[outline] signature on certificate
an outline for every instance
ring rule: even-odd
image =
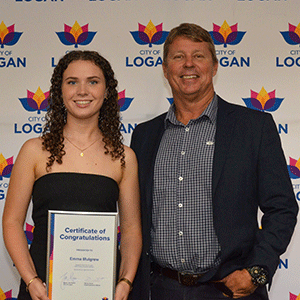
[[[88,276],[84,281],[84,286],[101,286],[100,282],[106,278],[104,277],[100,277],[92,278]]]
[[[61,281],[60,286],[62,290],[64,290],[66,286],[73,286],[76,282],[81,281],[75,277],[73,272],[69,273],[70,272],[68,272],[64,273],[61,277]]]
[[[63,291],[67,286],[72,286],[76,283],[79,282],[83,282],[84,286],[100,286],[102,280],[107,279],[104,277],[99,277],[93,278],[89,276],[88,276],[84,279],[80,279],[75,276],[73,272],[69,273],[68,271],[61,276],[61,281],[60,286]]]

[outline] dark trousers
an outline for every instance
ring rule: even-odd
[[[151,275],[151,300],[187,300],[222,299],[233,299],[224,295],[220,290],[216,289],[213,285],[208,283],[195,286],[185,286],[181,284],[177,281],[164,276],[156,272]],[[246,300],[264,300],[268,299],[268,297],[264,287],[264,291],[257,289],[256,292],[249,296],[241,298],[239,299]]]

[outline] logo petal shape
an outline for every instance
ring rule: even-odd
[[[284,31],[279,33],[283,34],[282,35],[284,39],[288,44],[292,45],[296,45],[300,44],[300,37],[294,32],[288,31]]]
[[[69,45],[67,46],[75,44],[75,40],[73,35],[67,32],[56,32],[56,33],[58,36],[60,40],[64,45]]]
[[[134,98],[126,98],[128,97],[120,99],[119,99],[118,103],[120,107],[120,111],[122,112],[128,109],[130,105]]]
[[[156,45],[160,45],[164,43],[169,33],[170,32],[164,31],[160,31],[156,33],[155,33],[152,38],[151,42]]]
[[[3,43],[4,44],[10,46],[12,46],[16,44],[19,40],[22,34],[22,32],[14,32],[12,33],[8,33],[5,37]]]
[[[255,110],[259,110],[262,111],[263,109],[261,104],[257,99],[253,98],[242,98],[242,99],[245,103],[247,107]]]
[[[94,37],[97,32],[85,32],[81,34],[78,38],[77,43],[81,45],[88,45],[92,41]]]
[[[268,100],[265,105],[264,110],[270,112],[276,111],[280,106],[282,102],[285,99],[283,98],[273,98],[269,100]]]
[[[172,105],[174,101],[173,97],[171,98],[167,98],[167,99],[170,104],[171,105]]]
[[[29,98],[19,98],[19,100],[20,100],[22,104],[24,109],[28,111],[32,112],[37,110],[37,106],[35,101],[33,99]]]
[[[289,175],[291,179],[296,179],[300,178],[300,172],[298,168],[294,166],[289,166],[288,171],[289,171]]]
[[[219,45],[224,44],[224,45],[226,48],[224,38],[219,32],[210,31],[212,32],[209,32],[212,38],[215,45]]]
[[[241,31],[237,32],[233,32],[230,34],[229,35],[227,39],[227,44],[234,45],[236,45],[240,43],[242,39],[246,32],[242,32]]]
[[[145,45],[150,43],[148,35],[146,33],[137,31],[132,31],[134,32],[130,32],[134,39],[136,43],[137,43],[141,45]]]
[[[290,162],[290,166],[289,164],[288,169],[289,175],[291,179],[295,179],[300,178],[300,171],[297,165],[298,165],[298,164],[297,160],[290,157],[289,156]]]
[[[2,174],[2,176],[6,178],[10,178],[13,166],[12,164],[11,164],[7,166],[3,169]]]

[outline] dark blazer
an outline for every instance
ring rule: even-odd
[[[279,262],[279,256],[285,251],[293,232],[298,211],[298,207],[288,173],[287,166],[277,129],[271,115],[229,103],[218,97],[217,127],[215,139],[215,149],[213,165],[212,194],[214,226],[221,246],[221,263],[217,270],[213,270],[203,277],[203,281],[221,279],[236,270],[256,265],[262,266],[267,269],[271,281]],[[130,299],[143,300],[149,298],[150,278],[150,258],[149,254],[152,205],[153,173],[156,155],[164,130],[164,121],[166,114],[162,114],[154,119],[138,125],[133,133],[131,145],[137,156],[139,167],[139,176],[142,208],[143,230],[143,249],[139,267]],[[258,207],[263,212],[263,216],[260,230],[257,219]]]

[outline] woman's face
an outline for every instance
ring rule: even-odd
[[[106,84],[103,72],[100,68],[91,61],[81,60],[77,60],[71,62],[63,73],[62,88],[62,96],[64,104],[67,110],[67,117],[70,117],[82,119],[93,117],[98,117],[100,109],[106,95]]]

